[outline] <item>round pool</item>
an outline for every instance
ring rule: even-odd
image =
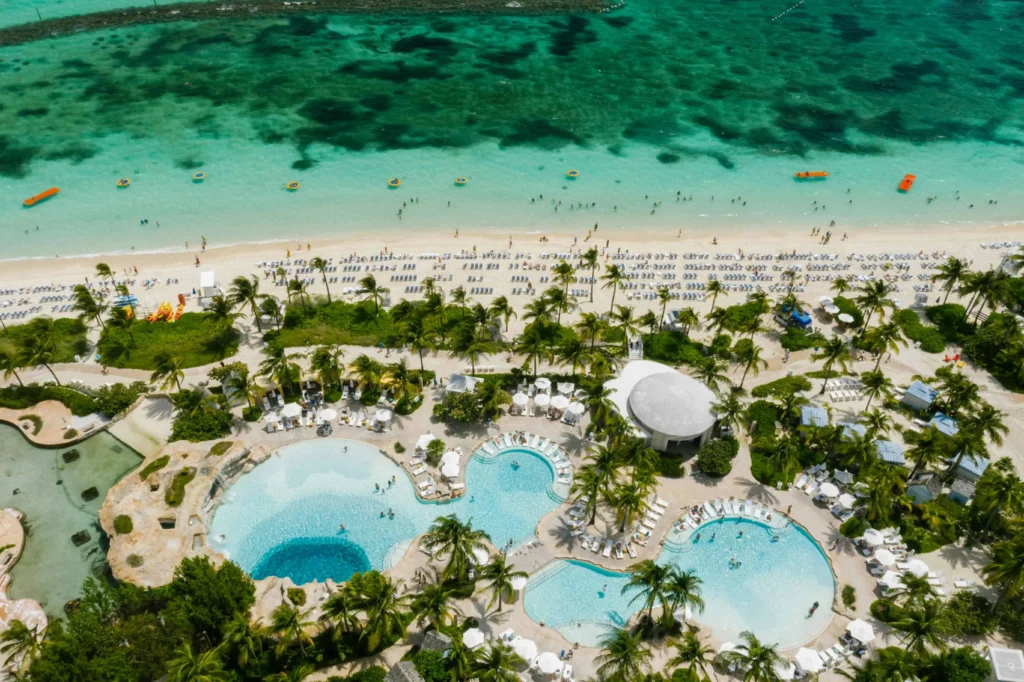
[[[766,643],[776,643],[782,649],[795,647],[813,638],[829,624],[836,586],[830,565],[819,545],[799,526],[791,523],[780,529],[747,519],[727,518],[702,525],[697,533],[682,543],[667,542],[656,562],[694,571],[703,582],[702,595],[706,605],[704,613],[694,613],[694,620],[710,628],[718,640],[738,641],[741,632],[749,630]],[[638,610],[642,600],[632,601],[635,592],[621,593],[628,579],[625,573],[604,570],[582,561],[555,561],[532,576],[525,592],[524,605],[529,617],[561,631],[569,641],[595,647],[612,626],[624,624]],[[813,616],[809,616],[810,607],[817,601],[819,605]]]
[[[242,477],[224,493],[224,502],[217,508],[210,530],[210,546],[234,561],[255,578],[289,577],[297,584],[326,579],[345,581],[355,572],[387,568],[404,553],[412,539],[425,532],[436,517],[453,513],[487,532],[498,548],[510,540],[516,545],[534,537],[539,520],[558,505],[560,499],[550,490],[555,474],[544,457],[526,448],[509,449],[493,457],[471,456],[466,469],[467,496],[444,503],[420,502],[406,472],[372,446],[354,441],[332,439],[307,442],[286,447]]]

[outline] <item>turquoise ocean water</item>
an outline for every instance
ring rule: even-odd
[[[772,22],[791,3],[742,0],[685,3],[647,0],[604,15],[531,17],[321,16],[184,23],[101,31],[0,49],[0,259],[180,247],[204,234],[215,244],[375,232],[392,236],[419,229],[582,230],[598,222],[604,230],[792,228],[798,235],[834,219],[840,229],[882,226],[1009,223],[1023,219],[1024,206],[1024,6],[1010,0],[985,0],[895,5],[876,0],[837,5],[809,0]],[[0,26],[31,20],[37,6],[45,17],[138,4],[121,0],[8,0],[0,9]],[[62,194],[29,210],[21,208],[22,199],[57,185]],[[801,184],[792,177],[800,170],[829,170],[828,181]],[[911,193],[899,194],[895,186],[906,172],[919,176]],[[198,169],[209,174],[201,185],[190,179]],[[400,190],[386,188],[389,177],[402,178]],[[302,183],[298,193],[283,189],[291,179]],[[120,177],[132,179],[130,189],[115,188]],[[568,169],[579,169],[580,179],[566,180]]]

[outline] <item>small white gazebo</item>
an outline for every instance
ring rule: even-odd
[[[906,572],[917,577],[924,577],[928,575],[930,569],[926,563],[919,559],[912,559],[906,563]]]
[[[821,484],[819,491],[822,496],[828,498],[836,498],[839,494],[839,488],[830,482],[826,482]]]
[[[330,423],[337,419],[338,415],[337,411],[331,408],[328,408],[321,411],[318,415],[318,420],[322,423]]]
[[[522,408],[526,407],[528,403],[529,398],[526,394],[521,392],[516,392],[512,397],[512,401],[515,406]]]
[[[380,409],[374,414],[374,423],[384,426],[390,424],[393,414],[391,410],[387,409]]]
[[[862,536],[862,539],[869,544],[873,546],[879,546],[885,543],[885,537],[879,530],[871,528],[865,531]]]
[[[447,450],[442,456],[441,461],[442,465],[454,464],[458,465],[460,461],[460,455],[457,451],[453,450]]]
[[[553,652],[545,652],[536,658],[535,665],[543,674],[550,675],[562,669],[564,665],[563,661]]]
[[[551,398],[551,407],[558,410],[565,410],[568,406],[570,401],[568,397],[564,395],[556,395]]]
[[[485,640],[484,633],[478,628],[470,628],[463,633],[463,644],[470,649],[474,649],[482,645]]]
[[[893,565],[896,561],[895,555],[890,551],[884,548],[876,551],[871,558],[871,560],[883,566],[887,567]]]

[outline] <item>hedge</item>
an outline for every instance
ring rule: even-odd
[[[165,467],[170,462],[170,455],[165,455],[158,458],[143,468],[139,475],[142,480],[146,480],[150,474],[154,473]]]
[[[747,411],[748,424],[753,425],[756,421],[756,428],[752,436],[763,436],[775,434],[775,424],[779,419],[781,415],[778,407],[771,403],[764,400],[759,400],[750,404]]]
[[[190,467],[186,467],[177,473],[165,494],[165,501],[169,507],[179,507],[183,501],[186,486],[195,478],[196,470]]]
[[[814,331],[810,333],[803,329],[798,327],[790,326],[781,334],[780,341],[783,349],[793,352],[803,350],[819,347],[824,343],[826,339],[820,332]]]
[[[90,415],[98,411],[97,403],[92,397],[69,388],[49,385],[30,384],[25,386],[13,385],[0,389],[0,407],[17,410],[26,409],[46,400],[54,400],[62,403],[76,416],[82,417]]]
[[[739,443],[734,438],[723,439],[710,441],[701,446],[696,458],[696,466],[705,474],[712,477],[720,478],[731,472],[732,462],[739,450]]]
[[[118,515],[114,520],[114,529],[119,534],[130,534],[133,530],[133,523],[130,517],[126,515]]]
[[[930,353],[937,353],[944,352],[946,347],[946,341],[943,333],[934,327],[923,325],[917,313],[913,310],[903,309],[896,315],[905,336],[912,341],[918,342],[922,351]]]
[[[643,336],[645,358],[673,365],[683,364],[692,365],[699,364],[706,356],[706,350],[704,345],[693,341],[685,337],[679,332],[664,331],[656,334]]]
[[[210,455],[217,456],[221,456],[227,452],[231,447],[233,445],[233,441],[221,441],[212,446],[209,452]]]
[[[759,385],[752,389],[751,395],[758,398],[779,397],[788,396],[797,393],[811,390],[812,386],[811,382],[803,376],[796,375],[781,378],[774,381]]]

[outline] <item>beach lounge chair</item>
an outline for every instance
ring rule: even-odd
[[[573,537],[577,537],[583,534],[585,530],[579,529],[577,529],[570,532],[570,536]]]
[[[749,517],[753,515],[752,503],[750,499],[746,499],[744,503],[744,515]]]
[[[613,544],[611,540],[607,539],[605,542],[604,548],[602,552],[602,556],[607,558],[611,556],[611,552]]]
[[[732,500],[726,499],[722,503],[723,505],[724,515],[734,515],[735,513]]]
[[[632,559],[636,559],[637,558],[637,554],[631,543],[627,543],[626,547],[629,555]]]
[[[423,465],[424,464],[420,464],[412,471],[412,475],[415,476],[424,473],[425,469]]]
[[[598,538],[591,538],[591,551],[594,553],[598,553],[601,548],[600,542]]]
[[[456,483],[451,485],[451,489],[454,491],[461,490],[465,488],[465,484],[463,483]]]
[[[653,530],[657,528],[656,522],[652,522],[651,520],[645,518],[642,523],[642,526],[651,530]]]
[[[566,682],[573,682],[573,666],[569,664],[565,664],[562,671],[562,680]]]
[[[973,582],[969,580],[954,580],[954,587],[960,589],[964,589],[968,588],[973,587]]]
[[[615,555],[618,560],[622,560],[624,556],[623,553],[622,549],[619,547],[615,547],[614,550]]]
[[[658,496],[654,502],[655,506],[662,507],[663,509],[667,509],[670,503],[667,501],[659,497]]]
[[[432,485],[432,480],[428,478],[427,480],[417,483],[418,487],[420,490],[424,490],[428,488]]]
[[[715,511],[708,502],[704,502],[702,506],[710,518],[713,518],[717,517],[717,513]]]

